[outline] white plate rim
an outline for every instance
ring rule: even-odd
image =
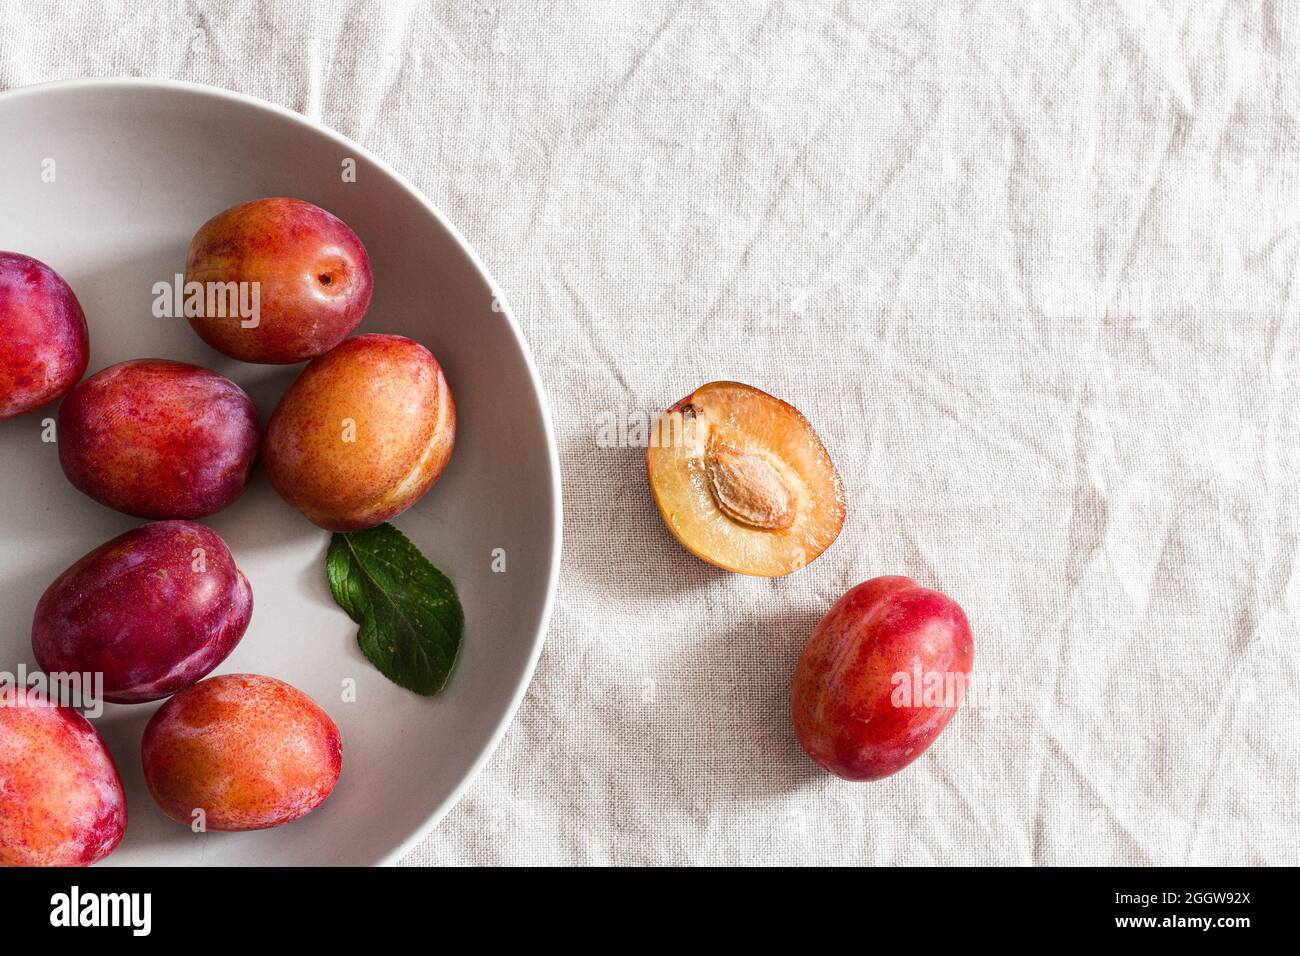
[[[379,861],[380,866],[394,866],[431,832],[464,795],[496,750],[520,706],[533,677],[549,627],[557,595],[562,553],[563,527],[562,484],[557,445],[546,392],[531,351],[505,295],[480,257],[458,228],[405,177],[372,151],[320,122],[275,103],[221,87],[181,80],[140,77],[98,77],[48,81],[0,91],[0,102],[43,93],[93,89],[154,90],[186,93],[218,100],[231,101],[269,113],[312,130],[367,159],[429,213],[447,231],[491,288],[523,357],[533,389],[537,396],[548,452],[553,529],[545,600],[526,664],[511,695],[510,702],[468,772],[417,830]]]

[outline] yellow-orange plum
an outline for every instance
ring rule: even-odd
[[[283,681],[261,675],[227,674],[202,681],[170,698],[147,723],[142,742],[142,761],[146,783],[156,803],[172,820],[191,826],[201,809],[207,830],[238,831],[272,828],[295,820],[317,808],[333,790],[341,773],[342,743],[336,724],[310,697]]]
[[[316,524],[330,531],[353,531],[372,527],[392,518],[418,501],[441,475],[451,455],[456,430],[454,401],[446,377],[434,356],[420,344],[401,336],[370,334],[348,339],[335,349],[311,362],[287,391],[269,421],[264,446],[266,471],[277,492]]]

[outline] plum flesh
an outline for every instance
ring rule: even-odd
[[[691,553],[723,569],[751,575],[773,577],[790,574],[817,558],[835,541],[844,523],[846,508],[842,479],[808,420],[795,407],[751,386],[733,382],[711,382],[672,406],[656,423],[647,455],[648,480],[657,506],[669,530]]]

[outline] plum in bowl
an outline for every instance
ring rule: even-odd
[[[38,409],[60,397],[73,387],[85,372],[89,358],[88,329],[80,303],[66,281],[46,264],[20,253],[0,251],[0,419],[10,418]]]
[[[70,483],[103,505],[133,516],[152,519],[188,519],[208,516],[230,505],[243,493],[260,443],[261,429],[257,408],[239,386],[214,372],[185,363],[161,359],[136,359],[104,369],[75,387],[62,404],[58,414],[59,460]]]
[[[164,521],[133,529],[92,550],[61,574],[43,594],[37,606],[32,631],[33,652],[44,672],[103,674],[103,699],[115,703],[140,703],[162,699],[197,682],[225,660],[243,636],[252,617],[252,590],[223,540],[209,528],[186,521]]]

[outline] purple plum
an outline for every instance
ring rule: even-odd
[[[166,521],[141,526],[115,538],[81,558],[54,581],[38,602],[32,632],[33,647],[38,664],[47,672],[103,673],[105,700],[116,703],[139,703],[161,699],[198,682],[228,656],[246,632],[252,613],[252,592],[223,540],[209,528],[186,521]]]
[[[58,417],[59,461],[70,483],[96,501],[127,514],[146,519],[195,519],[217,512],[236,500],[245,488],[261,439],[261,424],[254,403],[237,384],[211,371],[193,365],[160,359],[137,359],[106,368],[77,385],[60,407]]]
[[[68,284],[50,267],[35,259],[18,253],[0,251],[0,419],[6,419],[40,408],[67,393],[80,379],[88,366],[89,350],[87,326],[81,306]]]

